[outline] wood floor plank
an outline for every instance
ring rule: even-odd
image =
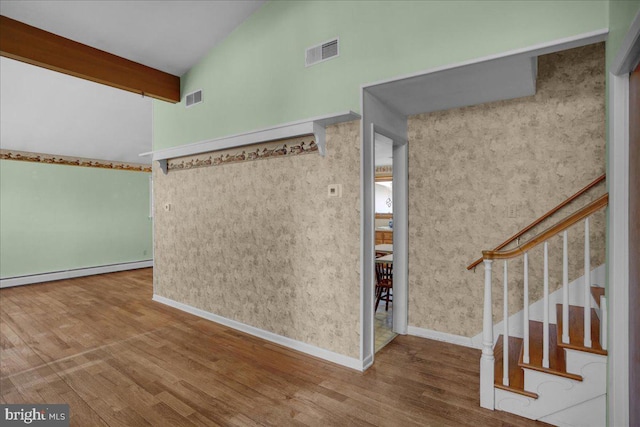
[[[0,401],[10,403],[68,403],[71,407],[71,426],[345,426],[512,426],[525,427],[543,424],[502,412],[485,410],[479,406],[479,351],[416,337],[399,336],[376,355],[375,365],[363,373],[329,363],[208,321],[152,301],[152,269],[143,269],[0,290]]]

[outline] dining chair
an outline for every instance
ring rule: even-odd
[[[393,279],[393,275],[392,271],[393,265],[392,263],[383,263],[379,262],[375,263],[376,275],[376,285],[375,294],[376,302],[374,311],[377,311],[380,301],[384,298],[386,303],[385,306],[385,311],[388,311],[389,303],[392,299]]]

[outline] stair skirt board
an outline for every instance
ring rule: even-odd
[[[539,420],[547,423],[562,427],[600,427],[606,425],[606,395],[601,395],[593,399],[574,406],[550,415]]]
[[[496,388],[495,392],[496,410],[504,411],[530,419],[542,421],[559,426],[602,427],[606,425],[606,394],[600,394],[592,398],[568,406],[555,405],[546,398],[544,403],[540,398],[536,400],[519,394]],[[570,390],[559,388],[557,384],[548,388],[558,387],[555,397],[570,394]],[[561,379],[567,382],[574,381]]]
[[[568,284],[569,292],[569,305],[583,306],[584,276],[582,276]],[[523,321],[523,310],[521,310],[509,317],[509,335],[522,338],[524,326]],[[602,264],[591,271],[591,283],[595,286],[604,286],[606,275],[606,264]],[[543,322],[543,301],[542,299],[530,305],[529,315],[528,319]],[[562,304],[562,288],[560,288],[549,295],[549,304],[550,308],[555,307],[555,304]],[[498,338],[504,331],[503,321],[494,325],[494,345]],[[478,334],[471,338],[472,346],[478,348],[482,348],[482,331]],[[549,320],[551,324],[556,324],[556,316],[555,309],[549,309]],[[600,315],[599,307],[592,295],[591,305],[596,309],[596,314]]]

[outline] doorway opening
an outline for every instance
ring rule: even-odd
[[[408,296],[407,287],[407,228],[408,193],[407,144],[406,139],[377,125],[371,124],[370,131],[372,162],[370,215],[374,234],[368,249],[371,254],[370,272],[372,277],[370,291],[371,347],[374,354],[400,334],[406,334]]]
[[[393,140],[379,133],[375,133],[374,137],[375,175],[374,181],[375,213],[375,285],[374,296],[375,300],[374,313],[374,351],[377,352],[396,337],[393,328],[393,197]]]

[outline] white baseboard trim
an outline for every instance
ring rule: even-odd
[[[362,372],[363,371],[367,369],[373,365],[373,361],[374,361],[373,355],[371,355],[366,358],[365,359],[362,364],[363,366]]]
[[[73,278],[108,273],[137,269],[144,268],[153,267],[153,260],[142,261],[125,263],[69,270],[31,275],[0,279],[0,289],[5,288],[46,282]]]
[[[201,309],[154,294],[152,300],[180,310],[231,328],[283,346],[315,357],[359,371],[364,371],[366,365],[363,361],[324,349],[261,329],[230,319],[223,317]]]
[[[453,344],[472,348],[481,349],[481,347],[474,344],[471,338],[453,334],[412,326],[408,326],[408,335],[416,336],[449,343]]]

